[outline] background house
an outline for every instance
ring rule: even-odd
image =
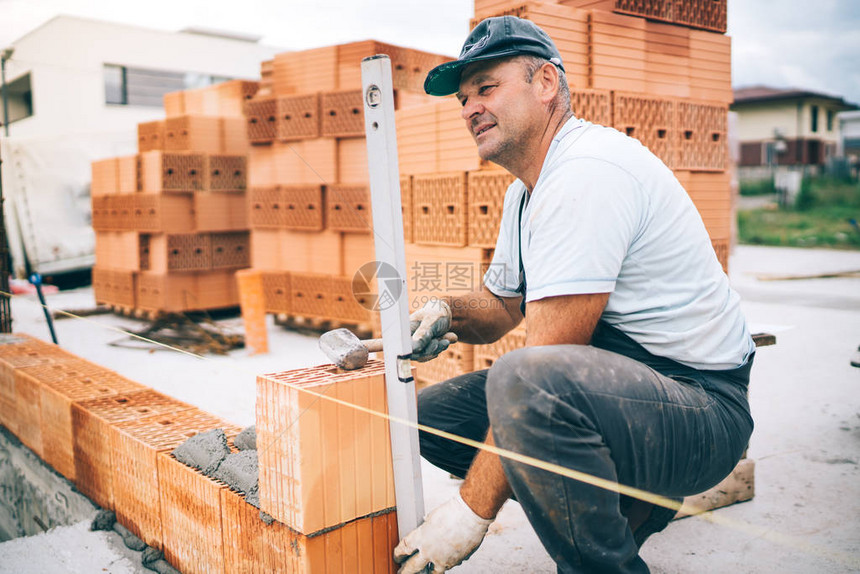
[[[829,159],[837,156],[840,126],[837,116],[840,112],[859,109],[857,105],[846,102],[843,98],[815,92],[795,89],[776,89],[763,86],[734,89],[734,102],[730,109],[737,113],[738,138],[740,147],[738,175],[741,181],[770,178],[782,167],[806,173],[818,173]]]
[[[25,254],[36,269],[47,274],[91,268],[94,260],[94,239],[90,219],[89,183],[91,161],[102,158],[137,153],[137,124],[165,117],[161,99],[165,93],[204,86],[230,79],[258,79],[261,62],[284,50],[260,45],[256,37],[194,29],[166,32],[69,16],[58,16],[15,41],[6,66],[10,121],[8,138],[2,139],[4,209],[14,267],[21,274]]]

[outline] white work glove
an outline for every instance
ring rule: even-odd
[[[458,493],[457,496],[437,508],[427,515],[423,524],[405,536],[394,550],[394,561],[402,564],[398,574],[417,574],[425,572],[440,574],[468,559],[480,545],[492,521],[479,516],[471,510]]]
[[[450,331],[452,319],[452,313],[448,304],[444,300],[434,298],[428,302],[420,309],[410,314],[410,328],[412,335],[412,360],[423,362],[429,361],[448,348],[451,340],[456,341],[456,336],[452,333],[446,338],[442,338]]]

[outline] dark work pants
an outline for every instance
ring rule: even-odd
[[[488,370],[467,374],[424,389],[417,398],[419,423],[479,441],[484,440],[490,423],[498,447],[674,499],[702,492],[718,483],[732,471],[747,445],[753,426],[745,393],[753,357],[743,367],[728,371],[700,371],[651,354],[618,330],[600,322],[590,346],[562,345],[523,348],[504,355]],[[511,488],[560,573],[649,572],[638,553],[639,535],[635,539],[625,512],[633,501],[615,493],[502,457],[502,463]],[[476,453],[473,448],[421,432],[421,454],[430,462],[460,477],[464,477]],[[657,523],[642,526],[661,530],[675,512],[663,512]]]

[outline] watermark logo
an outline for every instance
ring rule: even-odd
[[[403,292],[403,281],[393,266],[384,262],[372,261],[361,266],[353,276],[352,287],[353,296],[360,305],[371,311],[381,311],[392,307],[399,299]],[[378,292],[373,288],[375,280]]]

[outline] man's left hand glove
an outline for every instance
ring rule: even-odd
[[[484,519],[473,512],[459,495],[429,513],[423,524],[405,536],[394,550],[394,561],[402,564],[398,574],[418,574],[426,571],[440,574],[466,560],[480,545],[493,519]]]

